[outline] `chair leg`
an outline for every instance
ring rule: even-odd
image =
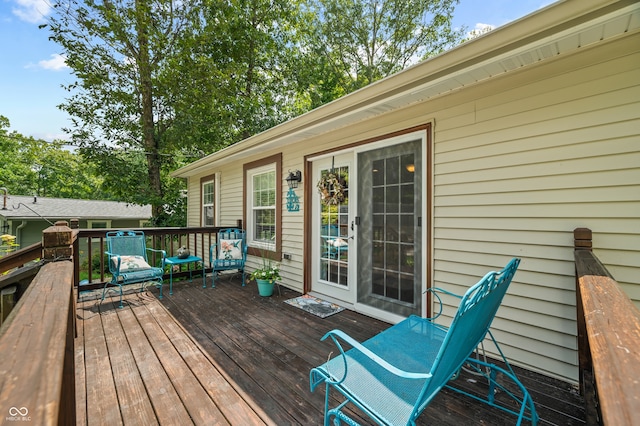
[[[242,271],[242,286],[244,287],[246,284],[246,274],[244,268],[240,271]]]
[[[213,270],[212,273],[212,288],[215,288],[215,282],[217,275],[217,271]]]
[[[122,286],[119,286],[120,290],[120,295],[119,308],[122,309],[123,307],[123,293]]]

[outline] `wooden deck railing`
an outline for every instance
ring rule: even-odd
[[[76,235],[72,252],[74,269],[73,283],[76,287],[83,280],[82,289],[88,290],[102,288],[105,282],[110,281],[108,267],[105,263],[104,251],[106,250],[105,234],[112,229],[76,229],[77,220],[71,220],[71,227]],[[42,243],[37,243],[0,258],[0,290],[11,294],[4,298],[0,295],[0,326],[8,310],[17,302],[39,270],[41,263],[33,262],[41,258],[43,249]],[[216,227],[186,228],[136,228],[143,231],[148,238],[148,247],[165,250],[168,256],[174,256],[178,248],[184,245],[190,250],[191,254],[203,258],[205,265],[205,273],[211,272],[208,260],[208,251],[211,244],[215,241],[217,232],[222,228]],[[185,270],[173,273],[174,278],[187,276],[189,272]],[[197,267],[192,274],[196,276],[200,273],[201,269]],[[158,259],[153,258],[149,260],[154,264],[158,264]],[[236,226],[243,227],[239,220]],[[168,273],[164,276],[168,280]]]
[[[53,234],[44,235],[42,255],[45,262],[18,302],[0,331],[0,404],[3,419],[8,423],[25,421],[31,424],[75,424],[75,384],[74,351],[75,325],[75,301],[73,283],[73,265],[70,254],[73,234],[68,227],[54,226],[45,231]],[[69,253],[66,257],[61,253]]]
[[[84,281],[82,288],[87,289],[102,287],[110,278],[108,267],[105,263],[104,251],[107,251],[105,237],[106,232],[118,229],[81,229],[78,233],[78,238],[74,247],[74,261],[76,273],[75,280],[76,286],[80,281]],[[189,249],[192,255],[203,258],[205,265],[208,265],[208,251],[211,244],[215,242],[217,233],[222,228],[216,227],[191,227],[189,228],[139,228],[133,229],[143,231],[148,239],[147,244],[148,248],[165,250],[168,257],[175,256],[178,248],[185,246]],[[174,273],[174,278],[187,275],[187,271]],[[150,263],[156,265],[159,259],[149,258]],[[205,272],[211,271],[205,268]]]
[[[587,424],[622,425],[635,424],[640,417],[640,360],[638,356],[640,345],[640,312],[591,250],[592,246],[592,231],[585,228],[579,228],[574,231],[575,247],[578,341],[578,349],[581,391],[585,399]]]
[[[3,256],[0,260],[0,275],[15,268],[21,267],[32,261],[40,258],[42,251],[42,243],[36,243],[19,250]]]

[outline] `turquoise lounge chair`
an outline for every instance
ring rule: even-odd
[[[343,421],[351,425],[358,424],[346,413],[347,406],[356,407],[379,425],[414,425],[418,417],[444,386],[515,415],[519,424],[525,419],[536,425],[538,418],[532,398],[516,376],[492,335],[489,328],[520,261],[516,257],[500,272],[491,272],[487,274],[461,297],[440,289],[431,290],[440,301],[439,292],[460,298],[459,308],[449,328],[436,324],[430,319],[412,316],[382,332],[361,344],[340,330],[329,331],[322,339],[331,338],[339,349],[339,355],[320,366],[312,369],[310,373],[311,392],[322,383],[326,384],[324,425],[329,425],[332,416],[336,425]],[[463,366],[473,369],[487,378],[487,397],[472,394],[455,387],[451,379],[456,377]],[[506,365],[507,369],[470,357],[488,334]],[[343,396],[343,401],[333,408],[329,407],[329,393],[333,389]],[[501,404],[494,397],[497,388],[514,400],[516,404]],[[497,378],[499,374],[513,382],[508,388],[516,391],[508,390]],[[344,350],[342,341],[352,347],[348,351]],[[518,405],[518,409],[514,410],[511,405]]]

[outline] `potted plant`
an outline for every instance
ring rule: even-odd
[[[279,271],[279,266],[270,260],[263,258],[263,263],[262,267],[255,270],[251,273],[250,278],[255,280],[258,286],[259,294],[262,296],[270,296],[272,295],[275,282],[281,278]]]

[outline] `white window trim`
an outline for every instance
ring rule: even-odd
[[[275,233],[277,237],[277,228],[278,224],[277,215],[277,205],[278,201],[277,196],[278,191],[277,190],[277,163],[274,162],[248,170],[246,174],[247,182],[247,194],[246,231],[247,229],[246,237],[248,246],[263,250],[272,251],[276,251],[277,247],[277,242],[267,243],[253,239],[254,233],[253,202],[253,179],[255,175],[261,174],[269,172],[274,172],[276,181],[275,184],[276,198],[274,206],[275,228],[276,226]]]
[[[205,226],[212,227],[219,226],[220,221],[219,217],[220,217],[220,173],[218,172],[213,175],[213,179],[205,181],[200,181],[200,207],[199,205],[200,213],[200,226],[205,227]],[[214,220],[212,225],[204,225],[204,208],[205,206],[203,198],[204,198],[204,193],[203,189],[204,185],[213,182],[214,197],[213,198]]]

